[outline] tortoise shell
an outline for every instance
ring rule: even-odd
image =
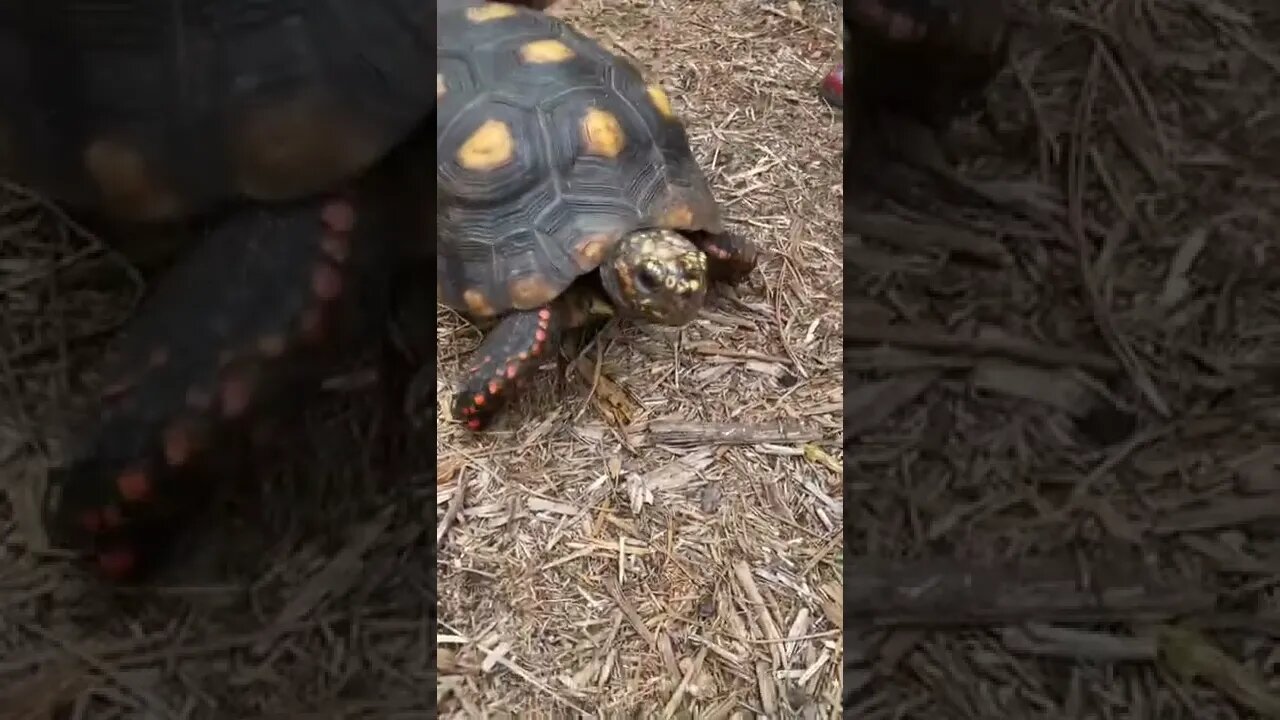
[[[721,233],[721,213],[666,93],[657,85],[647,84],[637,68],[554,17],[512,5],[493,3],[444,11],[439,16],[437,60],[437,292],[439,301],[479,318],[538,307],[555,298],[581,276],[595,270],[620,238],[642,226]]]
[[[173,0],[169,2],[0,3],[0,139],[0,174],[49,194],[68,205],[100,210],[125,220],[164,220],[197,212],[235,195],[261,200],[284,200],[312,194],[368,167],[424,121],[433,102],[423,81],[432,65],[430,4],[415,0]]]

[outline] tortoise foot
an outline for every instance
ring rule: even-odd
[[[198,243],[164,277],[108,353],[99,405],[64,467],[52,472],[46,519],[54,542],[87,550],[108,579],[136,580],[154,566],[181,526],[207,508],[217,488],[246,470],[248,449],[258,429],[299,409],[348,350],[367,341],[385,317],[384,251],[387,245],[369,236],[375,214],[345,196],[239,211],[201,230]]]
[[[841,110],[844,106],[844,64],[840,63],[826,74],[819,87],[820,96],[829,104]]]
[[[515,393],[517,384],[529,375],[544,361],[566,327],[562,303],[553,303],[537,309],[510,313],[502,318],[477,349],[455,396],[454,413],[470,430],[477,431],[486,428]]]
[[[476,431],[486,428],[517,391],[517,386],[548,358],[567,330],[583,327],[611,316],[613,309],[601,292],[593,288],[578,286],[568,290],[548,305],[530,310],[513,312],[503,317],[490,331],[474,354],[454,398],[454,415],[462,420],[469,429]]]

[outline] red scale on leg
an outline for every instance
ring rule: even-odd
[[[81,514],[80,521],[81,528],[92,535],[96,535],[102,531],[104,523],[100,511],[96,510],[87,510]]]
[[[343,280],[341,274],[332,266],[325,264],[320,264],[313,270],[312,281],[312,290],[317,297],[326,301],[331,301],[336,299],[341,295],[343,287]]]
[[[250,379],[243,375],[231,376],[223,381],[220,388],[219,397],[222,414],[226,419],[233,419],[241,416],[248,408],[252,399],[252,389]]]
[[[123,516],[119,508],[112,506],[108,506],[101,509],[100,516],[102,523],[102,530],[112,530],[120,527],[123,523]]]
[[[98,552],[98,564],[102,573],[110,579],[115,580],[123,580],[133,575],[137,566],[137,559],[134,552],[125,548],[114,548]]]
[[[132,387],[133,383],[125,380],[121,380],[110,383],[101,389],[100,396],[104,401],[111,401],[117,399],[126,393]]]
[[[140,470],[128,470],[117,477],[117,488],[120,495],[125,501],[133,503],[144,503],[151,499],[152,492],[151,481],[147,474]]]
[[[303,311],[299,325],[299,334],[305,340],[312,343],[320,343],[324,338],[325,329],[324,325],[325,321],[323,314],[320,309],[312,307]]]
[[[177,468],[186,463],[191,454],[190,442],[186,435],[180,431],[171,430],[166,433],[164,445],[164,453],[166,462],[170,467]]]
[[[335,199],[326,203],[321,211],[321,220],[333,233],[348,234],[353,231],[356,223],[356,213],[353,205],[345,199]]]

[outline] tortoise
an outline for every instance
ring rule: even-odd
[[[441,302],[490,329],[463,375],[453,403],[453,413],[474,431],[486,427],[567,330],[603,313],[677,327],[692,320],[705,300],[709,282],[738,282],[749,274],[758,260],[754,243],[727,229],[705,175],[693,155],[685,129],[661,86],[647,83],[638,68],[553,17],[517,7],[493,4],[441,14],[437,84],[437,294]]]
[[[137,233],[151,233],[179,251],[109,347],[101,370],[103,389],[70,437],[63,466],[50,469],[44,521],[54,543],[84,548],[107,578],[140,579],[162,558],[172,535],[208,501],[213,487],[243,469],[240,451],[266,422],[293,412],[353,350],[383,338],[400,289],[424,285],[432,229],[420,211],[426,190],[427,122],[436,101],[425,80],[434,64],[432,4],[414,0],[275,0],[177,0],[167,3],[5,3],[0,6],[0,90],[9,101],[0,108],[0,174],[103,223],[123,246]],[[484,7],[476,0],[448,0],[442,8]]]

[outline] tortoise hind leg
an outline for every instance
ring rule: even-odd
[[[460,383],[454,401],[454,415],[462,420],[469,429],[476,431],[486,428],[516,392],[516,386],[533,372],[548,356],[548,351],[557,346],[565,331],[586,325],[593,319],[611,314],[611,307],[600,292],[584,287],[574,287],[546,306],[524,311],[514,311],[502,317],[488,333],[476,351]]]
[[[90,550],[102,571],[114,580],[131,580],[152,568],[183,523],[198,516],[229,472],[243,468],[236,455],[262,423],[282,417],[313,393],[349,348],[357,346],[384,320],[388,242],[381,238],[365,200],[343,196],[238,210],[199,230],[196,245],[169,270],[118,338],[104,367],[105,388],[87,430],[78,435],[66,466],[51,473],[51,493],[46,520],[55,542]]]

